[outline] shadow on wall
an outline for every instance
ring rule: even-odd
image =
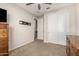
[[[13,38],[14,40],[13,34],[13,30],[14,30],[9,24],[9,52],[13,47],[13,41],[14,43]]]
[[[14,40],[13,35],[13,31],[14,31],[13,27],[9,24],[10,22],[10,15],[8,11],[7,18],[7,22],[9,25],[9,32],[8,36],[9,35],[8,41],[9,43],[8,44],[9,48],[8,46],[10,52],[11,49],[12,51],[13,45],[13,38]]]

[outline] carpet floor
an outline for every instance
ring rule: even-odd
[[[12,51],[10,51],[10,56],[66,56],[66,47],[61,45],[49,43],[43,43],[43,41],[41,40],[35,40],[35,41],[25,45]]]

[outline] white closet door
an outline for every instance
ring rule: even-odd
[[[48,40],[49,42],[58,43],[57,36],[57,14],[53,14],[51,15],[52,14],[48,15]]]
[[[57,13],[58,17],[57,21],[58,19],[57,23],[58,21],[57,26],[57,36],[58,44],[66,45],[66,23],[67,25],[66,20],[67,16],[65,14],[67,13],[58,13],[58,15]]]
[[[68,18],[68,17],[67,13],[63,12],[65,13],[58,12],[58,13],[49,14],[48,17],[48,41],[54,43],[64,45],[66,45],[66,23],[67,25],[66,21]]]

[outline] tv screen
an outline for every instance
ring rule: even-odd
[[[0,8],[0,22],[7,22],[7,11],[5,10]]]

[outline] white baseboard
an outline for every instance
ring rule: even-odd
[[[44,43],[51,43],[61,45],[66,46],[66,44],[62,44],[53,42],[48,41],[44,41]]]
[[[35,40],[30,40],[30,41],[22,44],[18,46],[16,46],[8,50],[10,51],[14,50],[20,47],[25,45],[34,41]]]
[[[39,40],[44,40],[42,39],[36,39]]]

